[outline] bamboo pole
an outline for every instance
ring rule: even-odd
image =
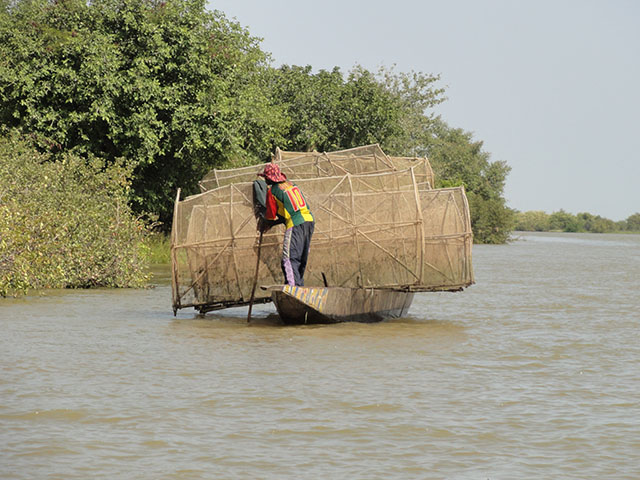
[[[462,186],[462,196],[465,207],[465,231],[469,232],[469,237],[465,237],[465,259],[468,259],[469,265],[467,265],[467,261],[465,261],[465,265],[467,269],[470,279],[470,283],[475,283],[473,269],[469,267],[472,262],[472,251],[473,235],[471,226],[469,205],[468,204],[468,200],[466,196],[464,186]]]
[[[423,284],[423,276],[424,266],[423,264],[425,255],[424,228],[424,221],[422,213],[421,203],[415,179],[414,169],[411,167],[411,172],[414,188],[414,193],[416,205],[416,214],[419,225],[416,227],[417,233],[416,237],[418,244],[419,255],[417,255],[417,259],[419,262],[419,272],[418,281]]]
[[[360,273],[360,285],[362,288],[364,281],[362,274],[362,268],[361,255],[360,248],[358,240],[358,229],[356,221],[355,202],[353,194],[353,187],[351,175],[347,173],[347,177],[349,184],[351,196],[351,202],[352,206],[351,211],[352,218],[351,222],[353,226],[353,232],[356,250],[357,254],[358,270]]]
[[[177,264],[177,255],[176,246],[178,234],[177,230],[178,228],[177,213],[181,190],[182,189],[178,188],[174,205],[173,220],[172,225],[171,248],[172,270],[172,286],[173,308],[174,317],[177,313],[177,309],[180,308],[179,282]]]
[[[238,265],[237,261],[236,250],[233,246],[236,241],[235,237],[235,233],[233,227],[233,208],[234,204],[233,199],[233,193],[235,189],[232,185],[230,195],[231,193],[231,199],[229,211],[229,215],[230,229],[232,236],[232,248],[231,248],[234,271],[240,297],[244,299],[244,295],[242,291],[242,286],[239,273]]]
[[[388,256],[399,264],[415,277],[419,280],[420,278],[412,269],[405,264],[399,259],[393,253],[386,249],[378,243],[362,232],[358,232],[363,236],[371,243],[378,248],[387,254]]]
[[[263,236],[263,231],[261,228],[258,243],[257,258],[255,271],[249,304],[247,320],[247,323],[250,323],[251,319],[251,315],[257,283],[258,278],[260,261],[261,251]]]

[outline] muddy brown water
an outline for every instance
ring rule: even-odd
[[[370,325],[357,324],[293,327],[280,326],[271,305],[254,307],[255,322],[246,326],[246,307],[198,317],[190,310],[172,317],[167,268],[156,268],[154,290],[57,291],[15,299],[0,299],[0,479],[100,479],[320,478],[521,479],[544,478],[581,479],[640,479],[640,235],[525,234],[508,246],[474,246],[474,262],[477,284],[462,293],[418,294],[407,318]]]

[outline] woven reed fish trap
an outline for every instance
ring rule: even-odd
[[[345,173],[335,176],[300,178],[288,177],[302,189],[315,221],[315,232],[312,240],[305,280],[305,286],[323,286],[325,279],[329,286],[364,288],[380,288],[410,291],[458,291],[474,282],[471,259],[472,235],[468,203],[463,187],[432,189],[420,165],[411,159],[415,165],[404,170],[390,169],[381,173]],[[172,236],[173,309],[194,307],[202,311],[247,304],[250,300],[258,248],[252,181],[227,184],[184,199],[176,198]],[[258,285],[274,285],[284,283],[280,264],[284,226],[276,226],[263,236]],[[269,292],[256,291],[256,301],[269,301]],[[250,179],[255,179],[261,168],[255,168]],[[351,165],[362,165],[367,162],[360,161]]]
[[[348,173],[355,174],[366,174],[405,170],[413,167],[417,182],[421,184],[427,183],[430,187],[434,187],[434,174],[428,159],[416,157],[395,157],[386,155],[377,143],[370,145],[332,152],[290,152],[277,149],[271,161],[278,164],[282,172],[286,174],[288,178],[297,180],[311,178],[342,176]],[[222,186],[235,183],[250,182],[255,180],[257,174],[263,169],[265,165],[255,165],[232,169],[215,169],[210,172],[198,183],[202,192]]]

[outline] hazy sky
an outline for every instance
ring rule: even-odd
[[[263,37],[262,49],[271,53],[275,64],[311,65],[315,71],[339,66],[345,73],[357,63],[371,70],[396,65],[396,71],[419,71],[440,75],[448,100],[436,109],[450,126],[472,131],[494,160],[505,160],[512,168],[505,191],[509,206],[521,210],[588,212],[621,221],[640,209],[640,0],[534,0],[529,1],[505,0],[341,0],[306,1],[302,0],[209,0],[209,9],[218,9],[247,28],[253,36]]]

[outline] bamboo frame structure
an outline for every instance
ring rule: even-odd
[[[377,143],[370,145],[332,152],[290,152],[277,149],[271,161],[278,164],[283,172],[291,179],[296,181],[302,179],[345,175],[349,173],[354,174],[366,174],[405,170],[414,166],[418,183],[427,183],[432,188],[434,184],[434,174],[428,159],[415,157],[395,157],[386,155]],[[213,169],[198,183],[202,192],[233,183],[249,182],[255,180],[257,174],[263,169],[265,165],[254,165],[232,169]]]
[[[421,291],[460,290],[474,282],[471,261],[472,233],[467,199],[463,187],[434,190],[419,172],[420,164],[415,162],[412,167],[404,170],[388,170],[383,173],[354,174],[348,173],[335,176],[292,179],[303,191],[316,221],[305,281],[308,286],[322,286],[326,277],[330,286]],[[257,239],[252,196],[252,182],[227,184],[176,202],[172,235],[173,301],[174,309],[192,306],[203,311],[248,303],[257,256]],[[282,227],[276,227],[264,235],[258,285],[271,285],[283,283],[280,266]],[[381,156],[374,150],[367,161],[375,164],[373,169],[387,164],[389,157]],[[269,293],[258,291],[255,302],[269,301]],[[283,162],[287,160],[285,152],[276,151]],[[339,161],[326,155],[327,164]]]

